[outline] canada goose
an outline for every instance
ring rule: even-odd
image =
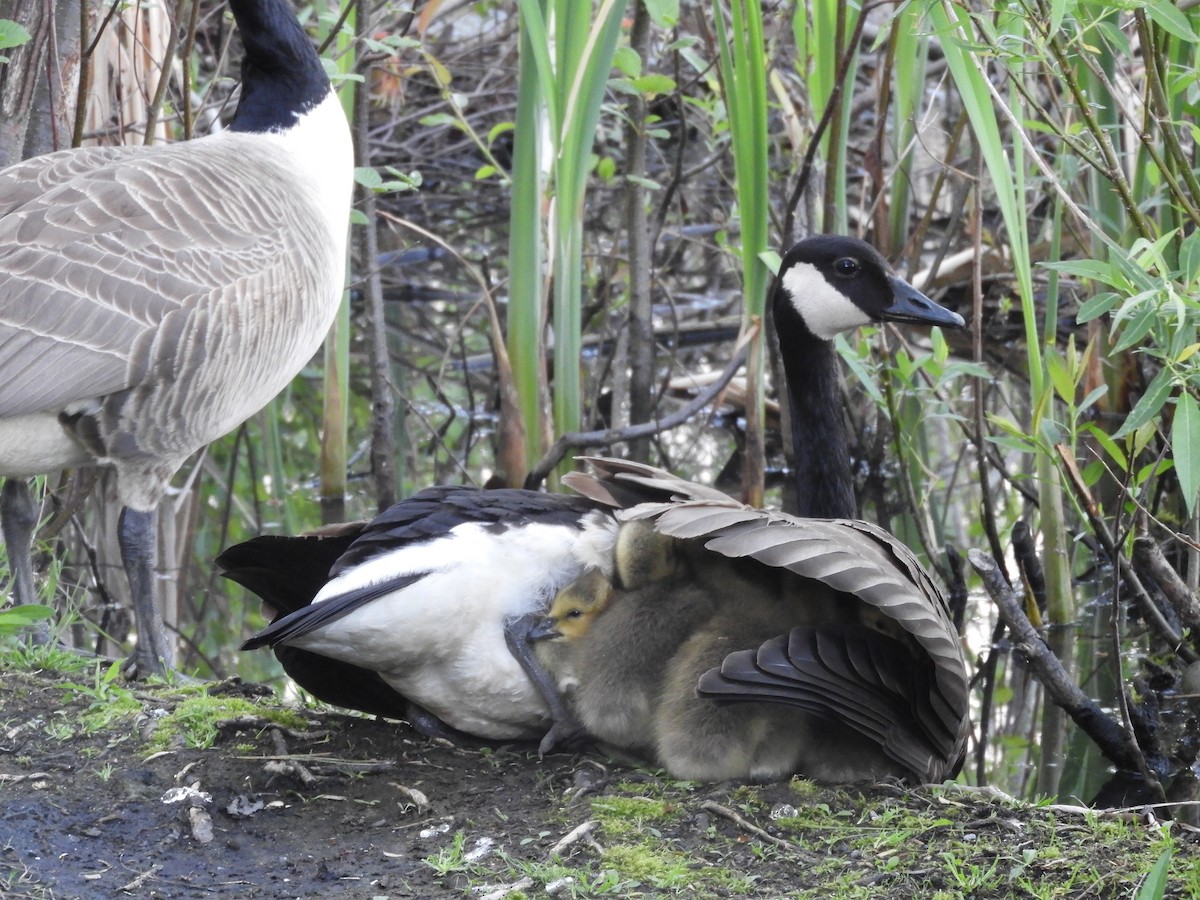
[[[370,669],[404,698],[413,699],[449,725],[485,738],[540,737],[546,733],[548,708],[505,645],[505,624],[546,610],[557,592],[592,568],[611,579],[618,518],[611,501],[625,491],[635,504],[648,499],[644,487],[618,480],[606,484],[603,502],[524,491],[482,492],[467,488],[443,488],[435,510],[415,496],[361,527],[358,538],[332,566],[329,579],[290,602],[276,597],[275,610],[292,609],[243,644],[244,650],[268,645],[305,655],[299,682],[319,697],[330,694],[344,669],[327,680],[320,677],[321,657]],[[818,424],[798,436],[810,461],[795,471],[802,508],[809,515],[847,515],[854,496],[848,487],[831,492],[828,479],[850,480],[836,386],[838,366],[829,342],[835,334],[873,321],[890,320],[961,326],[962,318],[936,305],[892,273],[883,258],[865,242],[846,237],[818,236],[801,241],[785,256],[773,294],[782,354],[802,357],[786,371],[794,418]],[[282,569],[312,548],[306,538],[263,538],[227,550],[216,561],[228,576],[258,590],[244,575],[248,569]],[[727,500],[715,490],[691,484],[687,497]],[[656,498],[667,502],[681,482],[676,480]],[[806,369],[823,367],[832,370],[816,376]],[[290,671],[298,657],[281,658]],[[350,692],[342,682],[336,686],[342,696]]]
[[[537,657],[565,696],[566,711],[598,739],[651,756],[677,779],[771,781],[798,773],[820,781],[841,782],[892,775],[936,782],[957,772],[967,737],[967,678],[959,642],[942,597],[910,551],[880,529],[856,521],[801,519],[723,499],[652,467],[616,460],[594,459],[595,476],[572,472],[566,480],[585,496],[625,509],[616,552],[618,574],[623,547],[645,545],[645,533],[673,542],[679,577],[654,575],[631,587],[589,572],[563,590],[551,604],[546,627],[529,629]]]
[[[0,474],[7,477],[0,507],[20,601],[27,602],[32,585],[28,548],[34,518],[27,487],[18,479],[74,466],[107,465],[116,469],[120,504],[119,542],[134,601],[138,640],[130,665],[141,675],[170,669],[173,655],[153,599],[155,509],[174,472],[200,447],[228,432],[264,406],[316,352],[340,303],[353,169],[349,127],[316,52],[285,0],[229,0],[244,46],[241,99],[232,124],[223,132],[180,144],[67,150],[22,162],[0,172]]]

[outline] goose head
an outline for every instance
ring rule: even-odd
[[[856,238],[820,234],[800,241],[785,255],[775,286],[773,305],[781,342],[803,336],[829,342],[838,334],[867,324],[888,321],[961,328],[966,324],[960,315],[935,303],[914,287],[896,276],[883,256],[872,246]]]
[[[786,393],[791,414],[794,462],[794,512],[801,516],[823,518],[856,518],[858,513],[843,418],[843,402],[840,391],[840,371],[832,341],[838,334],[881,320],[962,328],[964,321],[957,313],[944,309],[895,274],[878,250],[860,240],[846,236],[818,235],[800,241],[784,257],[775,284],[772,311],[786,378]]]

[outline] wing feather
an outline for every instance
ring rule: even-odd
[[[784,664],[778,643],[767,642],[755,652],[753,665],[745,651],[732,655],[720,673],[705,673],[700,690],[729,699],[776,699],[835,716],[880,741],[890,755],[928,778],[939,778],[951,771],[961,756],[969,726],[966,668],[959,639],[942,593],[912,552],[883,529],[860,521],[801,519],[780,512],[750,508],[718,493],[640,464],[604,459],[591,461],[595,475],[573,474],[570,486],[598,499],[605,497],[621,508],[620,517],[652,520],[658,531],[676,538],[701,541],[708,550],[731,558],[746,559],[823,584],[875,610],[898,634],[907,634],[931,662],[923,674],[912,675],[912,658],[889,635],[860,626],[868,634],[793,628],[794,657]],[[778,663],[768,671],[760,664],[764,660]]]
[[[325,286],[301,284],[286,290],[285,260],[307,242],[321,247],[322,227],[315,204],[287,186],[288,173],[271,149],[224,135],[180,144],[149,148],[100,148],[30,160],[0,173],[0,294],[0,417],[63,409],[69,405],[145,384],[171,382],[175,372],[163,369],[167,348],[184,334],[205,335],[183,320],[206,314],[238,319],[245,329],[254,324],[249,302],[273,330],[284,321],[301,321],[296,305]],[[237,186],[252,171],[256,188],[252,196]],[[155,334],[174,315],[181,319],[163,334]],[[262,259],[277,261],[264,273]],[[198,339],[192,353],[206,353]]]

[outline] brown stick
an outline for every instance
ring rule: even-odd
[[[1189,663],[1200,658],[1190,645],[1185,643],[1183,637],[1165,617],[1118,546],[1104,519],[1100,516],[1099,508],[1086,485],[1069,449],[1060,444],[1055,446],[1062,460],[1065,472],[1085,512],[1094,533],[1110,557],[1125,586],[1129,589],[1143,617],[1150,628],[1182,658]]]
[[[639,425],[634,425],[624,429],[610,429],[587,432],[573,432],[561,436],[527,477],[524,486],[527,490],[537,490],[552,469],[565,457],[567,450],[594,447],[606,447],[616,443],[659,433],[682,424],[714,400],[745,362],[748,353],[749,339],[760,330],[761,326],[757,324],[744,335],[733,357],[720,376],[684,407],[665,417]]]
[[[1133,558],[1135,567],[1151,577],[1157,585],[1178,616],[1183,626],[1191,630],[1192,635],[1200,635],[1200,601],[1166,559],[1156,541],[1146,532],[1135,537]]]
[[[1121,768],[1140,773],[1155,792],[1165,800],[1161,783],[1148,766],[1142,752],[1130,734],[1108,715],[1072,681],[1062,664],[1050,651],[1023,611],[1019,597],[1007,584],[991,557],[976,548],[968,550],[968,559],[983,580],[985,588],[995,604],[1014,641],[1014,649],[1022,653],[1053,701],[1065,711],[1096,744],[1105,757]]]

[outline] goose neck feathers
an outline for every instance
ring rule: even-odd
[[[318,106],[331,92],[330,82],[310,41],[286,0],[230,0],[230,7],[238,26],[245,52],[242,62],[242,94],[234,121],[230,127],[232,131],[263,132],[288,130],[296,124],[300,116]]]
[[[960,327],[965,323],[958,314],[940,307],[915,288],[896,276],[878,250],[863,241],[843,236],[819,235],[800,241],[784,257],[773,292],[772,310],[785,370],[793,437],[796,513],[802,517],[855,518],[857,513],[840,390],[840,371],[832,341],[836,335],[873,322],[892,321]]]

